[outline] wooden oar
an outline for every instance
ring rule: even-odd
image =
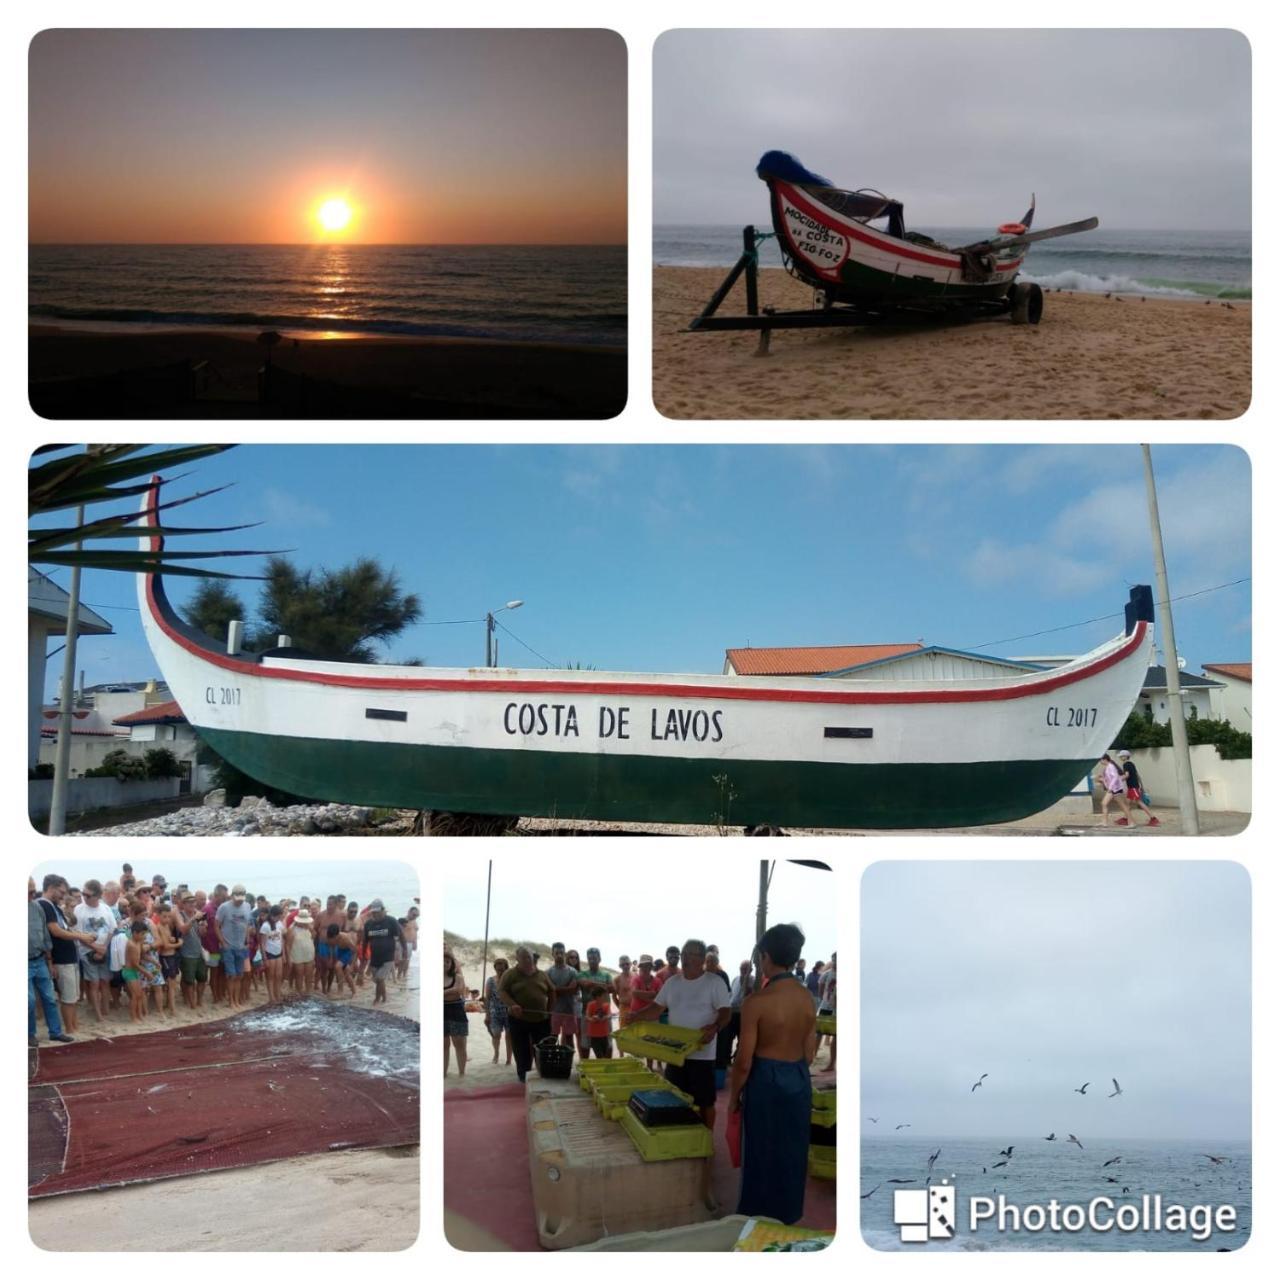
[[[1100,224],[1096,216],[1087,219],[1042,230],[1009,237],[1002,237],[981,241],[967,246],[956,252],[982,251],[1026,245],[1034,242],[1082,232],[1094,229]]]

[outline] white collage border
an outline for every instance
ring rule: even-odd
[[[904,423],[672,422],[657,415],[650,399],[652,50],[657,35],[674,27],[980,26],[1167,27],[1231,26],[1246,33],[1253,44],[1254,136],[1254,207],[1269,213],[1276,184],[1271,125],[1276,119],[1277,21],[1260,6],[1230,1],[1215,5],[1079,1],[1063,23],[1058,13],[983,11],[968,16],[934,0],[918,0],[895,23],[882,6],[849,5],[805,10],[750,0],[692,6],[657,0],[643,7],[619,3],[547,3],[535,9],[499,0],[459,21],[447,6],[369,0],[357,10],[324,0],[304,5],[286,0],[269,10],[234,0],[214,8],[131,1],[110,5],[53,2],[37,10],[11,5],[3,19],[4,172],[10,176],[3,263],[10,340],[0,345],[4,367],[5,464],[0,477],[13,523],[21,506],[17,476],[32,447],[53,435],[25,403],[26,208],[26,43],[48,26],[610,27],[625,36],[629,53],[630,400],[622,416],[606,423],[318,423],[306,432],[306,442],[475,442],[482,428],[485,443],[997,443],[1232,442],[1249,450],[1256,494],[1267,495],[1277,476],[1273,418],[1276,405],[1274,310],[1267,305],[1276,274],[1266,240],[1254,244],[1254,277],[1262,275],[1262,306],[1254,310],[1254,404],[1242,419],[1224,423],[1130,423],[914,422]],[[1276,1003],[1265,979],[1280,972],[1271,917],[1279,904],[1273,862],[1280,825],[1266,809],[1234,839],[1144,846],[1146,860],[1224,858],[1242,862],[1252,874],[1254,893],[1254,1081],[1253,1202],[1265,1207],[1276,1190],[1276,1103],[1268,1086],[1277,1079]],[[857,1178],[847,1177],[838,1188],[840,1229],[833,1249],[796,1265],[888,1277],[935,1265],[968,1273],[987,1265],[1037,1277],[1084,1260],[1095,1273],[1199,1274],[1203,1254],[949,1254],[936,1264],[922,1255],[880,1254],[863,1245],[857,1231]],[[857,987],[858,882],[867,864],[884,857],[958,860],[1062,857],[1058,846],[985,838],[898,837],[865,842],[830,839],[805,850],[835,866],[845,968]],[[428,1053],[424,1089],[421,1234],[415,1247],[395,1260],[412,1269],[474,1265],[448,1249],[441,1234],[441,1097]],[[24,1268],[79,1265],[79,1260],[43,1257],[26,1236],[24,1164],[16,1150],[5,1171],[0,1216]],[[1267,588],[1269,559],[1258,552],[1277,545],[1272,508],[1255,502],[1254,549],[1262,585],[1255,592],[1254,628],[1269,653],[1274,604]],[[1272,1270],[1280,1258],[1274,1226],[1260,1214],[1249,1247],[1216,1263],[1243,1275]],[[49,845],[30,831],[15,780],[0,825],[6,843],[23,851],[26,868],[50,856]],[[456,850],[430,845],[401,855],[420,871],[425,918],[443,924],[431,880]],[[16,1051],[18,983],[4,986],[5,1024],[15,1028],[13,1051],[2,1055],[6,1094],[18,1098],[25,1061]],[[593,857],[659,856],[671,846],[633,840],[593,845]],[[221,438],[280,443],[298,440],[296,426],[263,433],[249,425],[219,430]],[[711,867],[740,869],[747,854],[707,839],[697,853]],[[148,438],[184,441],[208,436],[199,423],[149,425]],[[280,844],[271,854],[307,860],[355,852],[341,840],[304,855]],[[845,1088],[856,1085],[856,1018],[846,1022]],[[648,1273],[645,1255],[614,1255],[609,1270],[638,1277]],[[24,670],[25,648],[12,626],[4,638],[9,671]],[[93,422],[77,433],[88,441],[119,438],[119,426]],[[7,581],[18,582],[17,530],[11,529],[6,545]],[[701,1261],[700,1274],[728,1275],[744,1262]],[[504,856],[511,845],[467,843],[473,857]],[[7,776],[17,780],[20,734],[6,745]],[[1089,843],[1074,859],[1118,857],[1121,851]],[[547,1254],[536,1270],[581,1266],[564,1254]],[[20,1143],[25,1125],[15,1101],[9,1113],[13,1143]],[[427,948],[422,987],[430,989],[437,962]],[[1256,760],[1273,759],[1264,730]],[[227,858],[246,856],[243,843],[224,846]],[[1122,856],[1144,857],[1131,843]],[[1263,675],[1263,707],[1271,703]]]

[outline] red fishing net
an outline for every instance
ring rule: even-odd
[[[419,1024],[380,1012],[313,999],[296,1001],[188,1028],[83,1043],[39,1054],[29,1078],[29,1196],[36,1197],[192,1174],[341,1149],[401,1146],[419,1142]]]

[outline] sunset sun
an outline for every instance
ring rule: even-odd
[[[352,217],[352,209],[349,203],[344,199],[335,197],[327,199],[319,206],[316,216],[321,227],[328,232],[340,232],[348,226]]]

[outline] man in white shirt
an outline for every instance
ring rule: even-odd
[[[75,922],[80,930],[94,938],[93,945],[79,944],[80,963],[86,986],[86,991],[99,1023],[105,1021],[108,1008],[110,979],[111,975],[107,954],[110,937],[117,925],[114,913],[104,900],[102,885],[95,879],[88,879],[83,884],[83,899],[74,909]]]
[[[716,1094],[715,1067],[716,1037],[730,1019],[729,994],[721,977],[705,968],[707,949],[702,940],[690,939],[682,948],[680,968],[666,980],[656,994],[653,1003],[635,1014],[634,1021],[656,1020],[666,1011],[670,1025],[700,1030],[702,1043],[690,1053],[682,1065],[668,1064],[665,1073],[667,1080],[692,1097],[706,1125],[714,1129]]]

